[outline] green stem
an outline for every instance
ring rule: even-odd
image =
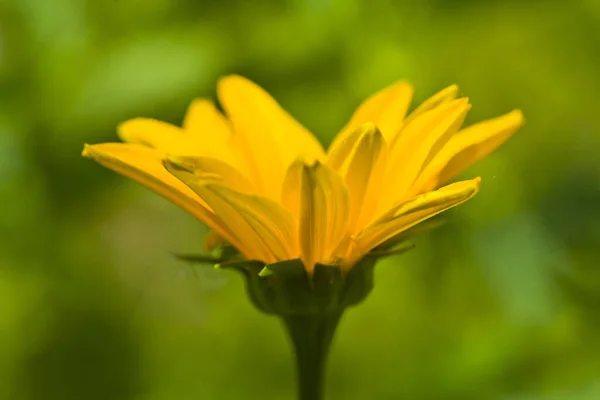
[[[342,313],[320,315],[302,315],[284,316],[283,320],[293,344],[297,365],[298,389],[298,400],[322,400],[324,389],[323,381],[329,348]]]

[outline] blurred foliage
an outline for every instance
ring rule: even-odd
[[[79,156],[84,142],[116,141],[115,124],[140,115],[179,123],[191,98],[214,95],[217,77],[232,72],[247,76],[265,87],[327,144],[362,98],[399,78],[414,83],[417,102],[450,83],[458,83],[474,105],[467,122],[489,118],[516,108],[523,108],[528,124],[502,149],[464,174],[483,177],[482,192],[450,215],[452,223],[417,239],[417,249],[378,266],[375,291],[364,304],[348,312],[338,331],[329,366],[329,399],[600,399],[600,123],[597,98],[600,81],[600,1],[348,0],[223,1],[173,0],[0,0],[0,398],[9,400],[132,399],[292,399],[295,385],[291,352],[277,320],[257,313],[246,299],[238,276],[189,266],[173,259],[169,252],[198,253],[206,230],[190,217],[147,190]]]

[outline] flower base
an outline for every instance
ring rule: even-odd
[[[216,258],[209,256],[176,256],[180,259],[197,263],[212,264],[221,269],[232,269],[244,275],[248,294],[253,304],[261,311],[279,317],[282,321],[293,345],[297,366],[299,400],[321,400],[323,396],[325,367],[330,346],[338,324],[346,308],[359,304],[367,297],[373,287],[374,266],[378,259],[394,254],[401,254],[411,249],[413,245],[394,247],[403,241],[398,241],[373,251],[344,273],[339,266],[317,264],[312,274],[308,274],[303,264],[299,259],[289,260],[267,265],[261,262],[237,259],[237,254],[224,247],[222,257]]]
[[[291,260],[268,265],[256,262],[234,262],[219,264],[220,268],[234,268],[244,274],[249,297],[257,308],[266,313],[276,315],[281,318],[293,345],[297,364],[298,400],[319,400],[323,398],[323,383],[326,363],[329,350],[337,326],[345,309],[359,303],[365,299],[372,289],[374,268],[376,257],[370,256],[365,258],[344,274],[338,266],[323,265],[318,264],[310,277],[300,260]]]

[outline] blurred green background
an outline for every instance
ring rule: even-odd
[[[484,178],[480,195],[450,214],[450,224],[416,239],[417,249],[379,265],[375,290],[365,303],[345,314],[332,350],[327,383],[328,399],[496,399],[501,400],[600,399],[600,126],[598,95],[600,91],[600,1],[289,0],[285,1],[110,0],[0,0],[0,400],[49,400],[294,399],[295,385],[291,352],[278,321],[251,308],[238,275],[189,266],[173,259],[170,252],[199,253],[206,230],[197,221],[147,190],[79,156],[84,143],[116,141],[115,124],[132,117],[148,116],[179,124],[190,100],[199,96],[214,97],[217,77],[239,72],[261,84],[327,145],[362,98],[401,77],[414,83],[417,101],[454,82],[474,104],[467,123],[492,117],[516,108],[523,109],[528,123],[509,143],[463,176]]]

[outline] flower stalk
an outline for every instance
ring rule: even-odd
[[[296,361],[298,389],[298,400],[322,400],[324,392],[324,378],[329,349],[342,313],[337,312],[323,315],[295,315],[282,317],[285,327],[293,345]]]

